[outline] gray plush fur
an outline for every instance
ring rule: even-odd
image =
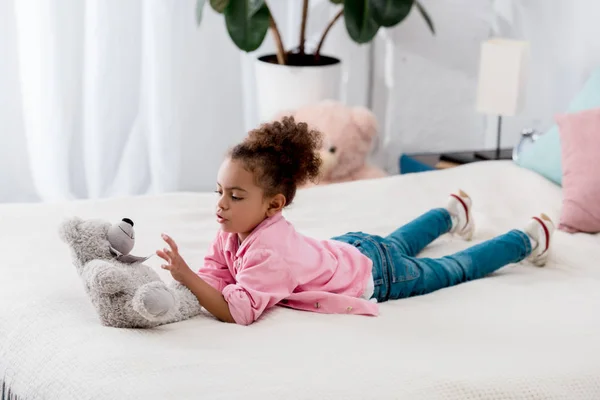
[[[135,238],[132,221],[126,218],[114,225],[101,220],[85,220],[74,216],[61,224],[59,231],[61,239],[70,247],[74,264],[93,305],[97,312],[103,325],[122,328],[150,328],[187,319],[198,315],[201,311],[201,307],[196,297],[184,286],[176,282],[166,285],[155,271],[143,263],[146,258],[136,257],[128,254],[134,248]]]

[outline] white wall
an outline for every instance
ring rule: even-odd
[[[600,2],[593,0],[531,0],[525,1],[503,0],[498,3],[513,3],[511,13],[515,25],[512,29],[501,25],[500,32],[506,35],[531,41],[531,65],[528,84],[527,100],[525,108],[519,116],[503,119],[505,136],[502,143],[510,144],[514,141],[519,130],[525,125],[543,131],[554,124],[554,114],[565,112],[568,105],[587,79],[593,69],[600,67],[600,26],[598,22],[600,15]],[[495,127],[491,126],[492,133],[489,138],[495,135]],[[498,11],[504,10],[499,6]]]
[[[503,119],[502,147],[510,147],[516,143],[523,128],[531,127],[543,131],[552,125],[555,113],[563,112],[594,68],[600,67],[600,29],[598,23],[600,12],[600,2],[591,0],[506,0],[484,1],[462,0],[422,0],[436,24],[438,34],[432,38],[418,14],[413,11],[405,23],[389,31],[388,42],[381,36],[376,40],[377,74],[375,93],[375,112],[386,123],[384,143],[386,147],[386,155],[380,158],[390,170],[397,170],[397,155],[402,152],[441,151],[486,148],[496,148],[496,118],[479,115],[475,109],[476,91],[480,46],[481,41],[496,35],[528,40],[531,46],[530,70],[526,104],[520,115]],[[499,17],[500,21],[493,21],[494,16]]]
[[[398,26],[379,35],[376,42],[376,71],[374,107],[379,119],[385,122],[385,136],[382,143],[386,153],[381,159],[390,170],[397,171],[398,155],[404,152],[426,152],[482,148],[484,141],[485,118],[475,112],[475,105],[478,59],[480,42],[489,36],[491,11],[489,2],[466,0],[426,0],[422,2],[429,12],[436,27],[436,36],[432,35],[420,15],[414,9],[406,20]]]

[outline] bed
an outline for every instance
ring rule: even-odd
[[[159,234],[165,230],[176,239],[189,263],[197,266],[216,231],[212,194],[177,193],[173,194],[51,204],[14,204],[0,206],[0,248],[3,260],[0,266],[0,391],[3,399],[318,399],[599,399],[600,389],[600,235],[556,233],[553,251],[547,268],[513,264],[484,279],[414,298],[381,304],[380,316],[324,315],[276,307],[249,327],[221,323],[207,315],[150,330],[121,330],[101,326],[74,270],[67,247],[57,238],[56,227],[65,216],[97,217],[115,221],[126,216],[135,221],[137,230],[136,254],[150,254],[162,244]],[[461,187],[474,199],[477,228],[474,244],[524,224],[531,215],[544,211],[557,221],[560,214],[561,190],[549,181],[506,160],[465,165],[452,169],[313,188],[301,191],[286,215],[303,233],[325,238],[354,229],[383,235],[428,209],[444,203],[449,192]],[[470,245],[446,235],[429,246],[422,256],[440,256]],[[148,261],[166,281],[171,279],[156,257]]]

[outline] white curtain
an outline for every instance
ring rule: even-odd
[[[230,94],[239,90],[241,80],[238,53],[226,40],[222,21],[215,17],[206,19],[200,29],[195,27],[194,1],[122,0],[4,0],[1,14],[7,39],[5,45],[1,78],[10,82],[11,90],[0,93],[4,102],[15,104],[12,117],[18,129],[1,133],[4,141],[16,138],[27,145],[23,152],[27,167],[21,166],[19,181],[31,179],[33,195],[44,201],[175,191],[183,187],[195,187],[216,170],[217,157],[242,130],[242,119],[223,117],[229,114],[240,114],[242,107],[239,97]],[[211,152],[207,152],[205,143],[211,143]]]
[[[256,54],[241,53],[229,39],[222,16],[206,7],[201,27],[195,24],[195,0],[1,0],[0,8],[0,201],[58,201],[77,198],[94,198],[190,190],[210,190],[223,155],[227,148],[242,138],[255,122],[252,62]],[[344,100],[351,104],[365,104],[367,48],[349,43],[342,21],[333,31],[324,50],[352,61],[345,70],[347,88]],[[302,0],[270,1],[288,47],[294,47],[297,37]],[[333,10],[328,0],[315,0],[311,2],[310,38],[321,32]],[[258,53],[272,50],[270,34]]]

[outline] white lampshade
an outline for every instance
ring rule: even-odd
[[[505,39],[491,39],[482,43],[478,84],[477,111],[484,113],[505,116],[513,116],[521,110],[524,103],[529,53],[529,46],[527,42]]]

